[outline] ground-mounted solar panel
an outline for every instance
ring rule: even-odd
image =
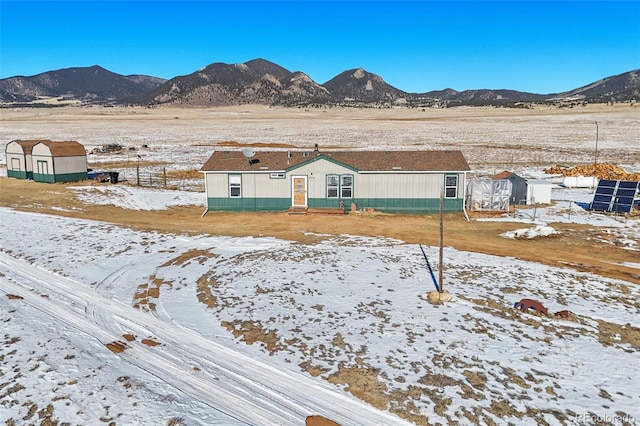
[[[632,190],[637,191],[638,187],[640,184],[640,182],[632,181],[619,181],[619,183],[618,187],[624,189],[628,189]]]
[[[600,180],[591,205],[591,210],[606,212],[623,213],[629,213],[633,206],[635,197],[640,186],[640,182],[630,181]]]

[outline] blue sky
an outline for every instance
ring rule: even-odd
[[[321,2],[293,1],[108,1],[12,1],[0,0],[0,78],[19,75],[28,76],[62,68],[98,65],[120,74],[144,74],[167,78],[189,74],[213,62],[238,63],[261,57],[293,71],[303,71],[320,85],[346,70],[361,67],[380,76],[388,83],[401,90],[418,93],[444,89],[510,89],[545,94],[567,91],[606,77],[640,68],[640,1],[446,1],[325,1]]]

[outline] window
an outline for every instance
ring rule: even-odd
[[[327,198],[338,198],[339,190],[339,176],[337,175],[327,175]]]
[[[445,198],[457,198],[458,175],[446,175],[445,178]]]
[[[341,178],[341,198],[352,198],[353,190],[353,176],[351,175],[343,175],[339,178]]]
[[[284,179],[286,177],[285,174],[286,173],[270,173],[270,178],[273,179]]]
[[[353,175],[327,175],[327,198],[353,198]]]
[[[229,175],[229,196],[232,197],[237,198],[241,197],[241,175]]]

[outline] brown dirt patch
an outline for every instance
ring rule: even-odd
[[[118,341],[114,341],[116,342],[111,342],[106,344],[105,346],[110,350],[115,353],[120,353],[124,351],[127,347],[126,343]]]
[[[129,342],[133,341],[137,338],[134,335],[130,334],[124,334],[123,337]]]
[[[305,421],[305,426],[340,426],[340,424],[334,421],[318,415],[314,415],[312,416],[308,416]]]
[[[158,342],[150,339],[142,339],[141,342],[146,345],[152,347],[154,347],[159,345],[162,344]]]
[[[23,297],[18,295],[11,294],[7,294],[7,298],[11,300],[18,300],[23,299]]]

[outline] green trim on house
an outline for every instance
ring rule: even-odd
[[[32,179],[34,173],[30,172],[22,171],[18,170],[7,170],[7,177],[19,179]]]
[[[234,197],[232,198],[207,198],[207,209],[210,211],[286,211],[291,205],[291,198],[240,198]]]
[[[370,208],[379,211],[389,213],[414,214],[431,214],[439,212],[440,198],[426,199],[355,199],[344,199],[344,211],[350,211],[352,202],[356,204],[357,209]],[[208,211],[286,211],[291,205],[291,198],[207,198],[207,207]],[[308,208],[340,208],[340,199],[308,198]],[[463,199],[444,199],[443,204],[443,212],[461,212],[463,208]]]
[[[75,182],[89,179],[88,178],[86,170],[85,172],[72,173],[64,174],[55,174],[57,175],[49,174],[45,174],[33,173],[33,180],[37,182],[50,183],[60,183]]]
[[[355,198],[353,199],[345,200],[345,208],[349,208],[352,202],[356,204],[357,209],[372,208],[376,210],[388,213],[419,214],[432,213],[438,213],[440,209],[440,198],[420,199],[397,198],[393,199],[371,199]],[[463,199],[458,198],[454,199],[443,199],[443,212],[461,212],[463,209]]]

